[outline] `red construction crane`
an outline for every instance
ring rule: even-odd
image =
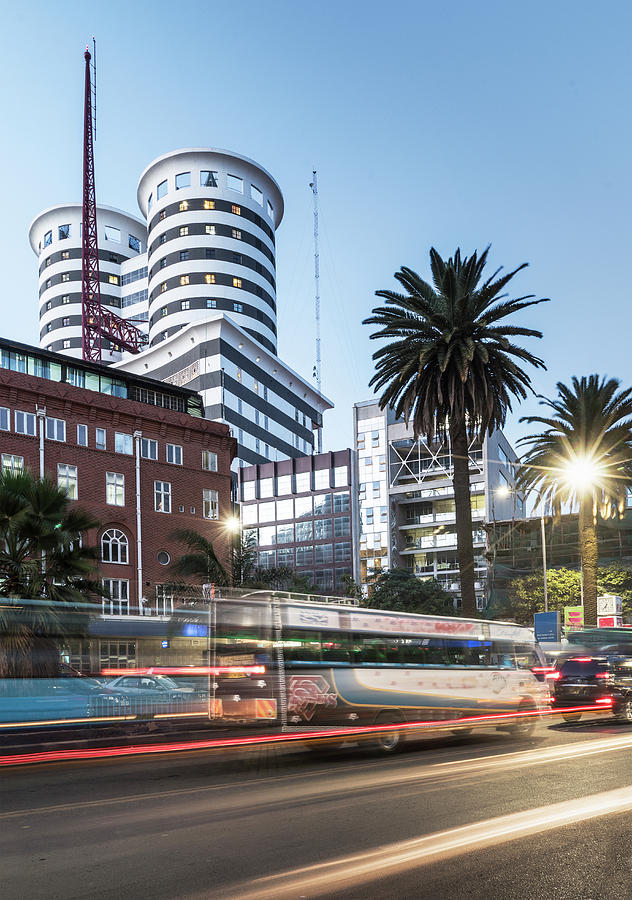
[[[85,64],[84,136],[83,179],[82,281],[82,353],[83,359],[101,363],[102,358],[101,337],[106,338],[119,348],[135,354],[140,352],[146,344],[147,337],[130,322],[103,308],[101,302],[94,166],[92,105],[93,101],[90,68],[91,55],[87,46],[84,54]]]

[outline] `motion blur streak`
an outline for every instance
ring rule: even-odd
[[[330,729],[326,731],[313,730],[229,738],[100,748],[44,751],[0,756],[0,767],[68,761],[75,761],[190,751],[244,749],[265,745],[312,742],[316,740],[339,739],[343,737],[349,741],[358,740],[373,735],[392,731],[394,726],[371,726],[360,728]],[[588,747],[581,743],[570,745],[577,748],[573,757],[615,750],[632,744],[632,737],[593,741]],[[426,723],[410,723],[398,726],[398,730],[412,729],[413,736],[420,737],[433,726],[435,731],[450,729],[456,724],[463,724],[474,719],[460,719]],[[528,765],[532,754],[541,754],[541,761],[569,756],[565,747],[542,751],[521,751],[506,755],[520,761],[520,765]],[[574,709],[595,711],[603,707],[574,707]],[[493,716],[479,717],[486,722],[497,718]],[[498,756],[489,757],[490,764],[495,765]],[[547,710],[540,715],[552,715],[551,711]],[[469,771],[478,766],[475,761],[470,767]]]
[[[370,851],[260,879],[243,886],[232,886],[229,894],[217,894],[217,900],[230,896],[231,900],[279,900],[301,896],[315,897],[325,894],[332,896],[332,891],[352,887],[394,874],[399,870],[441,860],[464,853],[605,815],[632,810],[632,786],[622,788],[594,795],[482,821],[415,839],[376,848]]]
[[[142,675],[187,675],[187,676],[212,674],[216,675],[227,674],[244,675],[265,674],[266,670],[264,665],[224,666],[182,666],[178,667],[156,666],[137,668],[101,668],[101,676]]]

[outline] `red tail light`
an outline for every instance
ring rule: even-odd
[[[614,701],[611,697],[607,697],[605,698],[600,698],[595,700],[595,703],[600,705],[607,706],[612,706]]]
[[[559,679],[561,676],[561,672],[555,670],[545,675],[545,679],[554,681]]]
[[[532,666],[531,671],[535,674],[545,674],[555,671],[555,666]]]
[[[611,675],[609,672],[603,672],[602,673],[598,673],[594,676],[597,678],[606,680],[610,679]]]

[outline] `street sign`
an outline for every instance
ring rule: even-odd
[[[534,616],[535,640],[539,642],[559,642],[561,639],[560,616],[559,611],[552,611],[550,612],[536,613]]]
[[[564,625],[566,629],[579,629],[583,628],[584,622],[584,610],[583,606],[568,606],[564,608]]]

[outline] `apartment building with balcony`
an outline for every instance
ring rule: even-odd
[[[354,405],[354,437],[358,471],[358,541],[356,547],[355,569],[362,584],[368,588],[372,578],[386,569],[402,568],[421,578],[435,578],[460,602],[460,589],[457,553],[452,454],[449,438],[430,440],[423,436],[415,439],[410,428],[389,409],[381,410],[377,401],[365,401]],[[502,432],[496,431],[481,442],[473,441],[469,449],[469,459],[477,601],[482,608],[486,595],[486,560],[487,538],[484,524],[492,519],[524,517],[524,498],[515,489],[515,453]]]

